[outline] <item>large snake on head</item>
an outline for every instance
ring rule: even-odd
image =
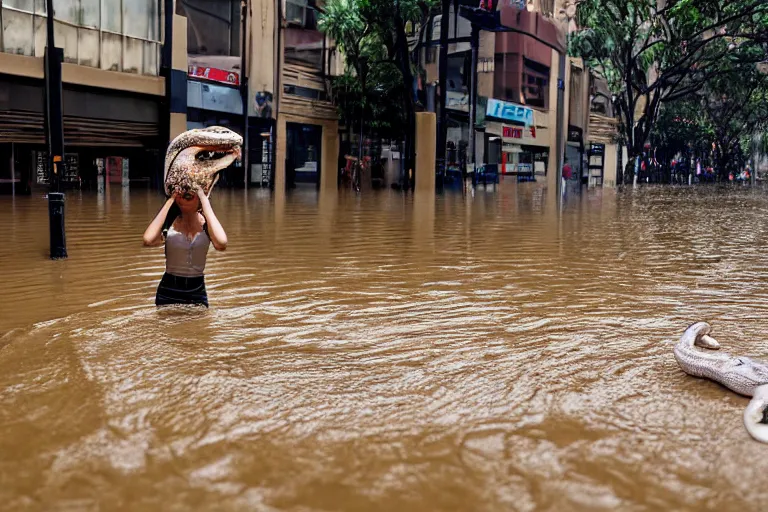
[[[200,129],[192,129],[181,134],[172,141],[167,149],[164,172],[165,192],[169,197],[175,192],[182,194],[192,194],[199,186],[208,197],[219,178],[219,172],[227,167],[239,157],[243,140],[241,136],[233,131],[219,126]]]
[[[687,328],[674,348],[674,355],[681,368],[689,375],[712,380],[739,394],[752,398],[744,412],[743,419],[746,429],[753,438],[761,442],[768,443],[768,364],[745,357],[733,356],[724,352],[714,352],[720,349],[720,344],[710,336],[712,329],[707,322],[698,322]],[[705,350],[699,350],[695,347],[700,347]]]

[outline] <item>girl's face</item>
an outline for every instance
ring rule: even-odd
[[[179,195],[178,194],[175,201],[183,213],[191,213],[196,212],[199,208],[200,204],[200,200],[198,196],[193,192],[188,192]]]

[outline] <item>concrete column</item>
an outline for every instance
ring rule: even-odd
[[[169,141],[187,130],[187,80],[188,68],[187,45],[187,20],[185,16],[174,15],[173,23],[172,64],[171,74],[167,79],[171,81],[170,115],[170,126]]]
[[[557,89],[558,71],[559,55],[557,51],[553,49],[551,51],[551,62],[549,80],[549,94],[548,123],[550,140],[549,141],[549,154],[546,181],[547,188],[556,192],[558,175],[556,171],[557,161],[557,154],[556,150],[557,146]]]
[[[277,126],[276,143],[274,169],[274,187],[275,191],[284,191],[286,186],[286,170],[285,166],[287,138],[287,129],[285,115],[277,115]]]
[[[436,130],[436,117],[435,113],[427,112],[418,112],[416,115],[416,132],[415,149],[416,155],[415,184],[415,191],[418,193],[434,193],[435,189],[435,166],[436,140],[437,135]]]
[[[277,68],[276,64],[282,59],[282,48],[277,48],[276,41],[276,10],[277,2],[273,0],[250,0],[249,20],[248,27],[249,43],[248,58],[249,62],[248,85],[249,89],[248,114],[251,117],[276,117],[275,106],[273,102]],[[271,116],[266,116],[256,111],[255,94],[262,93],[268,98],[267,102],[272,110]]]
[[[339,146],[338,121],[325,121],[323,127],[321,149],[320,190],[325,192],[338,190],[338,168]],[[370,189],[370,176],[368,176],[368,182],[363,185]]]
[[[604,164],[603,187],[613,188],[616,184],[617,172],[618,156],[619,146],[615,144],[605,144]]]

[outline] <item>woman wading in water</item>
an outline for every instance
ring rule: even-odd
[[[156,295],[156,305],[188,304],[208,306],[208,301],[204,278],[204,273],[209,246],[212,244],[216,250],[223,251],[227,248],[227,236],[212,208],[209,199],[200,188],[195,192],[175,193],[166,202],[161,210],[145,231],[143,241],[145,246],[159,246],[165,243],[166,270],[159,284]]]

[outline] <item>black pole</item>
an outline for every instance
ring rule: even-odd
[[[250,178],[249,157],[249,122],[248,107],[249,103],[248,99],[249,95],[248,79],[246,71],[247,69],[247,50],[248,34],[247,30],[248,0],[241,0],[241,79],[240,88],[242,101],[243,115],[243,140],[242,163],[244,170],[244,185],[247,190]]]
[[[164,26],[164,38],[161,59],[161,67],[168,71],[172,70],[173,40],[173,34],[174,4],[174,0],[163,0],[163,10],[165,15],[163,20]]]
[[[62,80],[61,67],[63,60],[63,49],[55,47],[54,34],[54,21],[53,0],[47,0],[47,42],[45,54],[46,136],[48,149],[49,179],[50,186],[48,195],[50,239],[50,259],[60,259],[67,258],[65,231],[65,211],[64,194],[62,190],[62,176],[65,172],[62,99]]]
[[[562,169],[564,164],[565,150],[565,144],[563,134],[565,126],[564,98],[565,90],[564,80],[565,80],[566,69],[567,49],[564,49],[559,55],[557,90],[556,131],[556,150],[555,159],[556,186],[555,188],[559,198],[562,198],[563,185],[562,174]]]
[[[476,122],[478,71],[479,28],[474,22],[471,26],[471,73],[469,105],[469,152],[470,150],[469,160],[472,166],[472,177],[473,183],[476,183],[476,173],[477,169],[476,154],[476,135],[475,130]]]
[[[447,121],[447,111],[446,107],[447,93],[447,69],[448,47],[448,28],[450,25],[450,8],[451,0],[442,0],[442,10],[440,40],[440,50],[438,67],[439,75],[438,79],[440,88],[439,107],[438,138],[436,148],[436,156],[438,171],[442,177],[446,171]],[[454,13],[457,18],[459,13]]]
[[[365,112],[367,100],[366,95],[367,78],[368,68],[368,58],[364,56],[360,58],[360,62],[361,100],[360,129],[358,155],[358,165],[362,167],[364,155],[364,120],[366,112]]]
[[[161,73],[165,80],[165,96],[162,103],[165,115],[158,134],[159,161],[163,162],[166,151],[171,139],[171,120],[173,112],[172,100],[173,96],[173,34],[174,6],[174,0],[162,0],[164,16],[163,44],[161,56]],[[162,169],[163,165],[160,163],[155,165],[155,182],[157,187],[162,190],[164,177]]]

